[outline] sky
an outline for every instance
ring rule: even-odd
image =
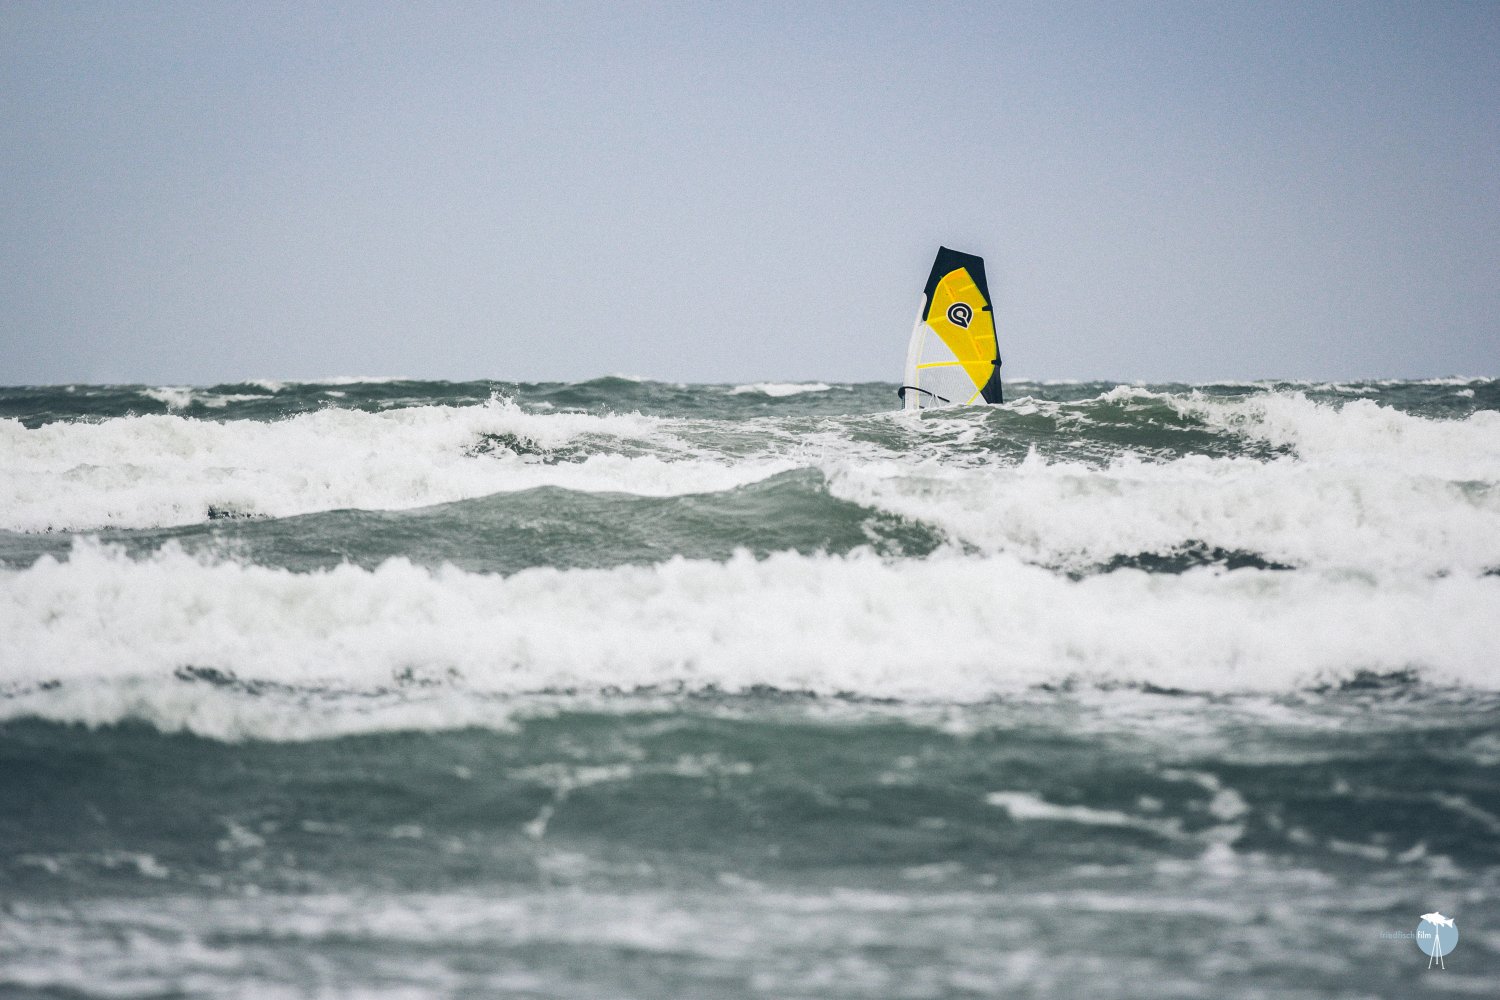
[[[566,381],[614,373],[690,382],[898,380],[922,285],[939,244],[985,256],[1007,378],[1169,380],[1500,376],[1500,3],[637,3],[0,3],[0,383],[125,382],[192,384],[349,375]]]

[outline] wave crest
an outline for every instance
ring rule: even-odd
[[[744,691],[760,687],[916,701],[973,702],[1036,686],[1077,683],[1143,685],[1203,692],[1282,691],[1405,670],[1432,682],[1493,690],[1497,682],[1487,664],[1500,639],[1500,578],[1379,579],[1363,574],[1196,569],[1172,577],[1125,570],[1075,581],[1004,556],[973,557],[947,551],[925,559],[885,560],[871,554],[736,556],[725,562],[683,560],[602,570],[534,569],[503,577],[390,560],[370,571],[349,565],[307,574],[190,556],[172,546],[140,561],[91,542],[79,542],[66,563],[44,558],[26,570],[0,573],[0,627],[13,693],[0,702],[2,715],[38,714],[96,722],[145,716],[162,723],[190,693],[173,678],[185,667],[293,690],[376,692],[426,685],[487,696],[641,688]]]

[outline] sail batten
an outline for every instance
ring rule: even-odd
[[[905,373],[900,393],[907,409],[1002,402],[999,370],[1001,363],[983,261],[980,257],[940,247],[923,293],[923,298],[908,350]]]

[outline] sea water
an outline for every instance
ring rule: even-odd
[[[1500,380],[1167,385],[1008,382],[1005,405],[904,414],[890,384],[685,385],[609,377],[571,385],[358,380],[181,387],[87,386],[0,389],[0,995],[26,997],[1251,997],[1494,996],[1500,989]],[[1453,916],[1460,942],[1437,970],[1413,940],[1421,914]]]

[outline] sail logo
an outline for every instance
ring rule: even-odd
[[[967,329],[972,319],[972,308],[964,302],[956,302],[947,309],[947,317],[949,321],[960,328]]]
[[[1415,936],[1416,943],[1423,953],[1429,956],[1428,968],[1432,968],[1435,962],[1438,968],[1445,968],[1443,958],[1457,946],[1459,936],[1454,918],[1446,917],[1438,911],[1422,914]]]

